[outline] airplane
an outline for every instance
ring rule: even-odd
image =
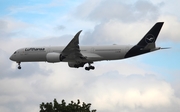
[[[167,48],[156,47],[155,43],[161,29],[164,23],[165,22],[157,22],[145,35],[136,45],[118,45],[98,46],[79,46],[79,36],[82,31],[82,30],[77,33],[74,37],[68,44],[67,46],[63,46],[45,47],[30,47],[22,48],[17,50],[10,56],[10,60],[14,61],[18,63],[18,69],[21,69],[21,62],[47,62],[51,63],[62,62],[68,62],[69,67],[75,68],[84,67],[85,63],[89,65],[85,67],[85,70],[93,70],[96,68],[95,67],[91,65],[95,62],[99,61],[108,60],[116,60],[128,58],[135,56],[136,56],[154,51],[162,49],[169,49]]]

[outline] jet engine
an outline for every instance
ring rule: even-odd
[[[75,68],[84,67],[85,63],[72,62],[68,62],[69,67]]]
[[[48,62],[52,63],[59,62],[60,62],[60,53],[52,52],[54,53],[48,53],[46,56],[47,63]]]

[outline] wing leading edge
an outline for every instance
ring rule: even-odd
[[[60,57],[60,61],[63,61],[64,59],[69,61],[68,62],[69,67],[76,67],[74,68],[84,67],[84,66],[87,62],[89,65],[89,66],[84,68],[87,70],[94,69],[96,68],[93,66],[91,66],[91,63],[93,63],[93,62],[89,62],[86,57],[83,56],[80,51],[79,42],[79,36],[82,31],[83,30],[80,30],[69,43],[63,50],[61,53]]]
[[[63,50],[61,53],[60,60],[63,61],[64,59],[76,61],[83,61],[84,60],[85,61],[86,60],[82,54],[80,53],[79,40],[79,36],[82,31],[83,30],[80,30],[69,43]]]

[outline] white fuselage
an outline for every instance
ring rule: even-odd
[[[80,51],[84,57],[85,57],[91,62],[105,60],[113,60],[122,59],[124,58],[126,53],[133,47],[131,46],[127,46],[113,45],[111,46],[82,46],[80,47]],[[62,46],[58,46],[54,47],[36,47],[26,48],[22,48],[16,51],[10,58],[10,59],[15,61],[18,62],[29,62],[44,61],[48,61],[47,58],[47,54],[50,53],[57,53],[61,54],[62,50],[66,47]],[[65,59],[61,62],[72,62],[75,60]]]

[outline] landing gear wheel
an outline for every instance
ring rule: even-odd
[[[96,68],[93,66],[88,67],[93,70]]]
[[[92,63],[88,63],[89,65],[88,67],[84,67],[86,68],[84,69],[89,71],[90,70],[94,70],[96,68],[93,66],[91,66]]]
[[[89,67],[85,67],[85,70],[89,71],[91,69]]]
[[[20,63],[22,62],[17,62],[18,64],[18,69],[21,69]]]

